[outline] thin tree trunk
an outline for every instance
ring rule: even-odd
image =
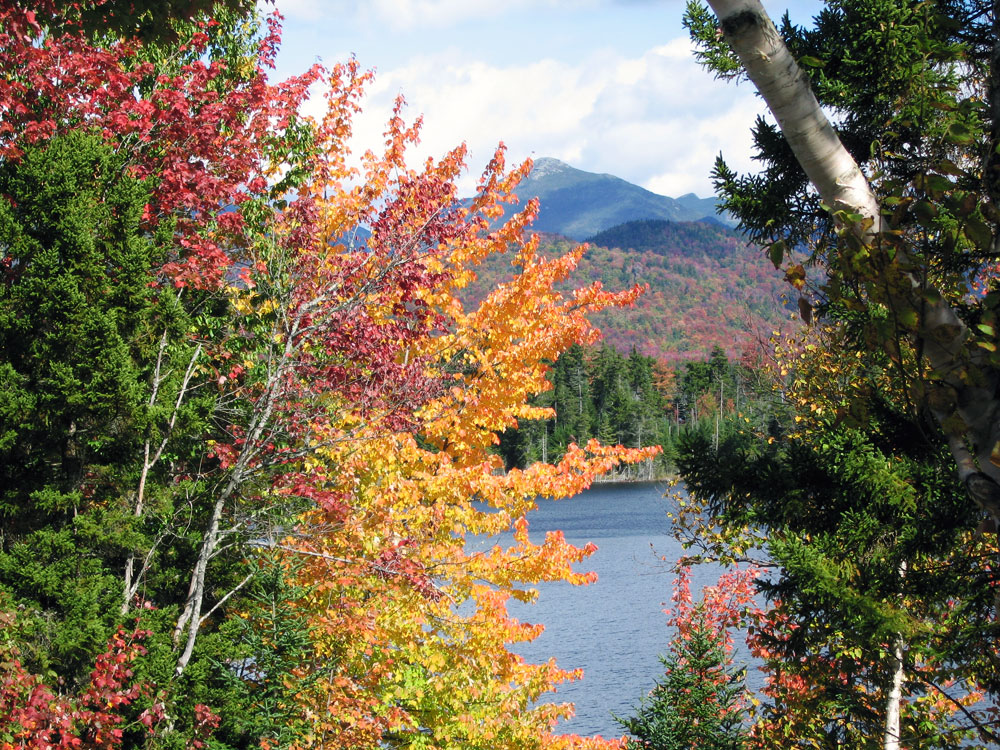
[[[242,450],[233,467],[231,475],[217,497],[189,584],[189,589],[185,607],[176,624],[173,635],[174,643],[178,645],[182,636],[187,631],[184,648],[176,661],[175,672],[178,676],[183,674],[190,660],[203,620],[201,613],[204,606],[205,584],[209,562],[217,552],[222,533],[221,521],[226,504],[239,492],[260,450],[262,437],[271,426],[271,422],[285,375],[290,365],[302,318],[301,314],[285,333],[283,349],[269,376],[264,394],[247,429],[247,436]]]
[[[901,635],[894,639],[891,661],[893,668],[893,679],[887,702],[885,726],[884,750],[900,750],[902,688],[904,676],[904,643]]]
[[[202,345],[198,343],[187,367],[176,401],[163,438],[158,448],[151,458],[151,441],[147,439],[144,444],[143,457],[143,465],[138,485],[134,510],[134,516],[137,520],[142,517],[144,510],[145,490],[150,470],[157,464],[167,444],[189,386],[197,360],[201,353]],[[128,613],[132,600],[140,585],[146,564],[137,576],[135,572],[135,563],[138,557],[134,552],[129,554],[124,570],[123,602],[120,610],[123,615]],[[163,378],[162,371],[162,364],[167,342],[167,333],[165,329],[160,341],[149,404],[150,408],[155,405]]]
[[[904,658],[905,654],[905,644],[902,634],[897,634],[893,641],[893,650],[890,659],[893,675],[890,690],[887,698],[884,743],[884,750],[901,750],[901,713],[902,691],[905,674]],[[899,579],[905,578],[907,569],[906,561],[902,561],[899,566]]]

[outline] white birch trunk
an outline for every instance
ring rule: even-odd
[[[858,165],[840,141],[811,90],[807,76],[793,58],[758,0],[707,0],[718,18],[725,38],[776,119],[794,155],[825,203],[835,211],[845,210],[871,220],[871,227],[862,234],[866,242],[876,241],[882,225],[879,203]],[[996,396],[997,373],[990,371],[980,386],[969,386],[968,367],[976,363],[977,353],[966,350],[967,327],[945,301],[929,302],[925,289],[911,276],[912,288],[896,293],[902,308],[921,310],[919,336],[926,359],[955,396],[930,405],[934,416],[946,430],[956,414],[966,427],[949,440],[960,477],[974,497],[1000,526],[1000,465],[990,460],[995,446],[1000,450],[1000,403]]]
[[[217,553],[223,535],[222,520],[226,505],[238,494],[262,448],[264,434],[272,428],[272,420],[286,373],[292,364],[298,334],[303,320],[308,311],[304,308],[283,333],[284,343],[266,382],[265,390],[247,430],[246,441],[232,469],[232,474],[215,501],[211,518],[200,547],[196,564],[191,576],[186,604],[175,626],[173,640],[178,646],[185,631],[187,632],[184,647],[176,662],[175,671],[177,676],[182,675],[191,659],[196,641],[205,618],[201,615],[204,608],[206,592],[205,586],[208,566]]]
[[[890,662],[893,667],[893,679],[887,700],[885,726],[884,750],[900,750],[902,689],[904,677],[904,644],[901,636],[896,636],[893,645],[893,651]]]
[[[884,745],[884,750],[901,750],[901,710],[903,686],[905,674],[905,644],[902,634],[897,634],[893,642],[893,649],[890,659],[893,674],[892,681],[887,699],[885,724]],[[901,580],[905,578],[908,564],[904,561],[900,563],[898,572]]]

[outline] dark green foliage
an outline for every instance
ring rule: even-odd
[[[696,423],[720,410],[725,411],[727,399],[735,404],[741,395],[745,401],[748,382],[748,374],[744,368],[729,361],[720,347],[715,347],[708,360],[687,362],[679,373],[674,400],[679,418],[692,423]]]
[[[216,748],[256,747],[264,733],[280,739],[277,726],[291,726],[295,700],[285,694],[283,678],[298,662],[305,638],[288,602],[298,594],[281,583],[280,575],[241,544],[217,550],[206,578],[206,591],[214,603],[235,592],[204,622],[193,657],[181,677],[175,675],[178,653],[173,634],[222,474],[205,454],[206,441],[217,438],[218,390],[209,386],[212,369],[197,367],[199,347],[188,335],[193,322],[224,337],[231,310],[225,297],[187,289],[182,294],[158,281],[165,243],[139,229],[148,186],[129,176],[123,160],[94,135],[74,132],[27,151],[21,161],[0,163],[0,382],[0,597],[17,611],[17,625],[25,634],[18,657],[29,671],[61,679],[70,691],[86,684],[93,663],[119,625],[150,630],[142,645],[149,652],[135,664],[135,680],[162,691],[173,726],[161,739],[164,747],[187,748],[191,741],[197,703],[209,705],[225,719],[215,734]],[[134,593],[124,613],[126,568],[131,557]],[[143,745],[146,729],[134,726],[126,744]],[[255,679],[241,679],[250,663],[262,665]],[[156,691],[141,698],[137,710],[150,706]],[[137,498],[147,456],[142,503]]]
[[[303,619],[296,614],[297,601],[307,593],[305,589],[287,583],[292,576],[284,565],[263,554],[259,573],[248,590],[246,609],[231,621],[228,633],[241,658],[232,657],[224,674],[230,679],[230,700],[234,702],[233,731],[242,741],[230,743],[236,746],[251,744],[258,738],[267,738],[273,747],[280,748],[302,735],[302,718],[296,708],[296,696],[286,676],[305,666],[312,644],[310,632]],[[310,680],[319,679],[316,670],[311,670],[311,675],[296,682],[294,690],[308,690]],[[255,709],[247,713],[243,708],[248,700]]]
[[[942,165],[947,158],[956,161],[980,147],[962,134],[982,131],[982,107],[974,101],[981,98],[995,33],[991,26],[991,5],[981,0],[952,0],[928,3],[911,0],[839,0],[825,4],[810,28],[795,26],[785,17],[778,29],[809,77],[818,102],[831,112],[843,144],[868,174],[874,174],[893,192],[924,191],[919,179],[931,171],[955,168]],[[833,236],[833,218],[820,208],[819,201],[776,125],[761,117],[753,127],[756,156],[762,167],[758,174],[740,175],[732,171],[720,156],[714,174],[717,193],[751,239],[762,244],[782,239],[791,246]],[[720,77],[739,77],[738,66],[724,41],[717,37],[715,19],[699,2],[689,3],[684,22],[699,47],[699,59]],[[967,189],[978,187],[972,174],[962,175],[957,183]]]
[[[994,392],[996,359],[975,352],[994,351],[995,296],[968,292],[995,288],[997,171],[996,4],[974,0],[837,0],[826,3],[810,29],[783,22],[779,30],[810,79],[819,102],[830,112],[843,143],[860,165],[883,209],[886,233],[870,248],[859,248],[850,232],[836,233],[835,217],[823,208],[777,127],[761,118],[753,128],[759,174],[738,176],[719,158],[715,176],[719,195],[754,241],[783,243],[772,255],[778,265],[786,251],[805,251],[822,270],[808,277],[804,293],[840,333],[817,342],[850,352],[830,369],[795,374],[796,362],[785,362],[795,384],[810,383],[805,395],[756,435],[732,435],[715,450],[709,441],[693,434],[681,450],[681,471],[723,524],[748,524],[764,531],[778,571],[765,588],[794,617],[795,633],[772,644],[775,652],[814,684],[825,684],[821,664],[850,663],[843,690],[818,690],[802,715],[827,717],[826,742],[873,747],[883,726],[886,693],[893,667],[885,645],[898,639],[906,644],[906,694],[934,693],[947,679],[978,681],[994,698],[1000,688],[997,666],[984,653],[995,653],[996,576],[983,559],[994,539],[975,533],[984,515],[956,479],[948,432],[956,444],[983,442],[967,425],[941,417],[946,368],[959,373],[958,401],[967,400],[964,382]],[[942,367],[929,365],[925,303],[944,298],[970,328],[967,348]],[[736,72],[704,9],[690,4],[686,22],[706,64],[723,77]],[[903,732],[937,747],[960,743],[961,730],[912,725]],[[852,373],[856,387],[837,386],[837,368],[854,357],[865,365]],[[818,420],[812,412],[825,389],[827,416]],[[908,301],[906,295],[915,285],[935,291]],[[801,433],[794,428],[793,416],[814,426]],[[983,422],[994,419],[984,398]],[[979,343],[977,329],[991,338]]]
[[[136,481],[139,446],[147,417],[144,407],[149,362],[143,360],[156,338],[151,329],[158,305],[150,285],[157,248],[153,238],[144,237],[137,229],[147,194],[141,182],[122,176],[123,164],[93,137],[78,133],[51,141],[47,148],[28,152],[22,162],[0,164],[0,246],[9,260],[0,284],[0,417],[0,519],[0,586],[36,602],[43,612],[45,655],[38,666],[56,665],[70,673],[86,668],[94,648],[109,635],[106,613],[120,606],[120,586],[104,565],[124,557],[120,536],[128,526],[120,500],[124,486]]]
[[[666,399],[655,381],[655,361],[634,351],[627,358],[607,345],[591,352],[575,344],[556,361],[549,375],[553,388],[535,400],[536,405],[554,407],[557,416],[547,421],[524,421],[517,430],[509,430],[501,436],[500,450],[508,465],[523,467],[535,461],[555,462],[562,456],[570,443],[582,445],[594,437],[609,445],[620,444],[635,448],[662,444],[667,440],[669,430]],[[658,467],[644,466],[638,470],[656,473],[664,471],[665,465],[661,463]]]
[[[701,221],[685,222],[671,222],[664,220],[647,219],[623,223],[594,235],[586,240],[588,244],[609,248],[615,247],[651,251],[665,255],[685,253],[693,257],[702,254],[708,257],[720,259],[733,255],[734,249],[730,241],[738,236],[728,228],[712,222]]]
[[[135,440],[143,396],[141,368],[135,360],[138,348],[155,336],[149,329],[153,300],[150,288],[154,244],[136,231],[146,197],[142,184],[118,175],[124,166],[92,138],[76,134],[52,142],[46,150],[29,153],[21,163],[0,165],[0,245],[10,259],[0,289],[0,347],[3,371],[0,423],[4,437],[2,511],[8,515],[31,504],[39,515],[65,515],[83,499],[70,488],[80,487],[85,471],[107,471],[122,462]]]
[[[723,439],[717,451],[703,432],[681,434],[678,468],[690,491],[708,500],[712,513],[725,525],[755,527],[766,536],[768,559],[778,567],[769,579],[758,582],[762,592],[790,616],[795,628],[778,639],[762,641],[769,651],[772,669],[803,676],[808,682],[847,679],[811,693],[808,706],[794,709],[827,718],[826,739],[854,746],[864,738],[878,738],[884,729],[884,697],[893,676],[885,645],[903,636],[909,660],[905,690],[912,696],[932,691],[931,682],[943,686],[948,676],[967,670],[993,691],[1000,685],[1000,676],[984,655],[991,632],[993,575],[970,556],[953,554],[962,534],[976,519],[978,510],[954,480],[947,458],[926,443],[906,456],[892,453],[892,446],[911,441],[918,427],[886,413],[862,431],[832,424],[827,432],[808,440],[786,434],[770,443],[762,436],[734,432]],[[962,733],[939,726],[934,731],[945,744]],[[779,702],[766,710],[780,716],[787,709]],[[904,730],[910,735],[919,731],[912,725]]]
[[[523,420],[518,429],[501,434],[500,452],[508,466],[524,467],[535,461],[558,461],[571,441],[583,446],[590,437],[609,445],[620,444],[630,447],[661,446],[664,451],[653,466],[643,466],[640,471],[662,476],[673,471],[679,433],[697,431],[713,442],[732,432],[739,419],[744,424],[765,425],[771,417],[771,407],[755,383],[752,369],[730,361],[718,346],[706,361],[688,361],[672,373],[656,361],[633,350],[627,357],[607,345],[591,350],[576,345],[565,352],[553,366],[549,376],[554,388],[535,399],[535,405],[555,408],[556,416],[547,422]]]
[[[133,0],[129,2],[119,2],[88,0],[44,0],[36,5],[36,12],[39,23],[52,25],[56,30],[74,32],[79,30],[92,37],[101,37],[109,33],[150,42],[177,41],[177,24],[221,14],[233,13],[244,17],[253,14],[255,4],[246,0]]]
[[[700,605],[692,614],[685,633],[674,636],[668,655],[660,657],[666,671],[649,695],[642,700],[634,716],[617,720],[632,736],[627,743],[629,750],[739,750],[745,746],[746,730],[742,723],[740,700],[744,693],[744,670],[735,670],[726,651],[722,635],[705,618],[704,605]]]

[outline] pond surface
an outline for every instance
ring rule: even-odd
[[[522,621],[545,624],[545,632],[532,643],[518,645],[516,650],[530,662],[542,662],[554,656],[563,669],[583,668],[584,679],[565,684],[542,700],[575,703],[577,716],[559,726],[558,732],[588,735],[620,736],[623,731],[611,714],[627,717],[663,671],[658,655],[666,651],[671,635],[664,609],[669,606],[674,576],[669,568],[683,550],[670,535],[669,500],[663,497],[668,487],[660,481],[631,484],[600,484],[573,498],[562,500],[539,500],[539,509],[529,516],[531,541],[541,543],[547,530],[562,530],[568,541],[578,546],[594,541],[599,549],[578,568],[597,571],[598,582],[581,588],[562,583],[540,584],[538,601],[530,606],[512,601],[509,612]],[[716,583],[718,569],[703,565],[693,571],[693,594],[703,585]]]

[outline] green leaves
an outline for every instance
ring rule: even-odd
[[[993,231],[986,223],[976,216],[970,216],[965,219],[963,226],[963,231],[976,248],[983,252],[988,252],[992,250],[993,242],[994,238]]]
[[[769,245],[767,249],[768,256],[775,268],[776,269],[780,268],[786,248],[786,243],[782,240],[777,240]]]

